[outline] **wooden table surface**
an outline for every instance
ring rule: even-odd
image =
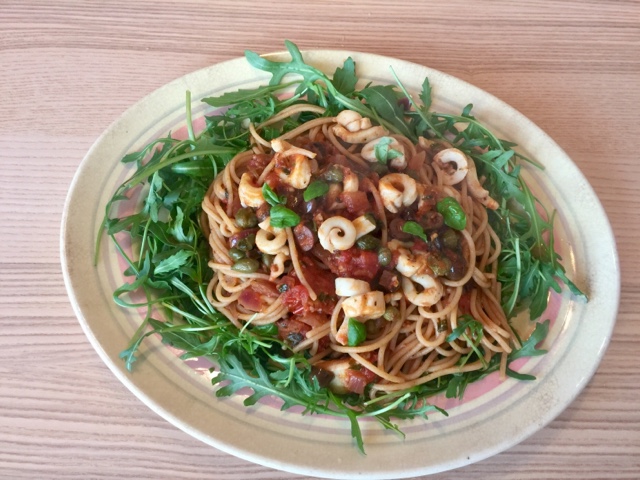
[[[76,320],[63,284],[59,255],[59,229],[64,200],[75,170],[98,135],[130,105],[160,86],[191,71],[243,54],[244,48],[265,52],[282,50],[285,37],[305,48],[340,48],[389,55],[433,67],[473,83],[514,106],[555,138],[588,178],[602,202],[616,234],[622,274],[621,302],[613,338],[597,373],[581,395],[551,424],[511,450],[462,469],[432,477],[440,479],[552,479],[640,478],[640,266],[636,237],[640,232],[638,135],[640,95],[640,4],[636,1],[539,1],[426,2],[363,0],[332,2],[279,0],[219,2],[198,0],[188,2],[123,0],[0,0],[0,388],[0,478],[164,478],[271,479],[300,477],[249,463],[202,444],[160,418],[120,384],[95,353]]]

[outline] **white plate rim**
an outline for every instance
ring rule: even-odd
[[[268,75],[250,70],[242,58],[231,60],[191,73],[164,86],[152,93],[130,108],[101,135],[83,160],[71,184],[63,212],[61,235],[61,258],[64,280],[75,312],[86,335],[102,359],[123,384],[151,408],[172,423],[195,437],[225,451],[254,462],[295,473],[334,478],[396,478],[427,474],[458,467],[487,457],[515,445],[550,422],[573,401],[595,372],[609,342],[617,314],[620,286],[620,275],[614,237],[604,211],[593,190],[575,165],[550,137],[520,113],[491,95],[463,81],[432,69],[401,60],[365,53],[335,50],[317,50],[302,52],[309,63],[321,65],[330,64],[337,65],[349,56],[354,57],[360,66],[393,65],[396,71],[406,75],[417,74],[429,76],[435,89],[440,85],[451,84],[474,99],[480,99],[480,105],[490,105],[492,112],[499,111],[502,118],[508,118],[547,143],[572,179],[580,188],[577,201],[587,204],[592,210],[589,217],[599,234],[594,247],[590,238],[585,238],[587,253],[597,247],[604,261],[609,262],[609,273],[604,281],[599,278],[602,271],[596,266],[597,275],[585,274],[596,295],[587,306],[587,315],[600,315],[600,339],[587,345],[594,355],[587,365],[578,365],[575,342],[586,336],[581,328],[549,376],[539,380],[532,393],[539,403],[548,392],[543,387],[545,383],[562,380],[576,371],[580,372],[571,390],[535,421],[509,434],[505,438],[443,462],[414,462],[409,466],[384,464],[371,458],[386,458],[392,449],[396,454],[415,450],[416,446],[410,442],[391,447],[374,445],[368,447],[368,462],[348,453],[339,458],[342,462],[327,466],[325,455],[306,458],[304,462],[292,460],[292,454],[278,456],[267,450],[252,448],[236,438],[232,442],[227,435],[217,436],[183,420],[176,412],[159,404],[155,391],[137,377],[126,372],[121,362],[105,349],[105,342],[97,325],[92,320],[91,304],[82,299],[81,282],[77,268],[79,249],[75,240],[79,231],[88,224],[73,213],[86,192],[87,172],[103,152],[106,144],[118,135],[127,135],[120,129],[124,123],[137,115],[148,114],[158,100],[168,94],[189,88],[194,91],[194,100],[200,98],[194,88],[201,85],[213,73],[235,72],[240,77],[250,72],[256,80],[266,81]],[[284,58],[284,52],[269,55],[274,58]],[[325,453],[335,456],[335,451]],[[182,97],[178,96],[178,103],[182,102]]]

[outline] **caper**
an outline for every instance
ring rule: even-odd
[[[260,265],[258,261],[254,259],[248,258],[243,258],[234,263],[232,267],[233,270],[244,273],[252,273],[257,271]]]
[[[343,181],[344,175],[342,169],[338,165],[333,165],[327,170],[322,174],[322,178],[327,181],[330,182],[338,183]]]
[[[400,311],[395,307],[391,305],[390,305],[388,306],[387,306],[383,315],[383,318],[388,321],[392,321],[397,320],[400,316]]]
[[[436,333],[438,333],[438,334],[442,332],[447,331],[448,325],[448,323],[446,319],[439,319],[437,323],[437,329]]]
[[[458,236],[453,229],[446,229],[441,236],[442,242],[445,247],[450,249],[454,249],[458,247],[459,241]]]
[[[385,247],[381,247],[378,251],[378,261],[381,266],[387,266],[391,263],[392,259],[392,254],[389,248]]]
[[[375,163],[370,166],[371,170],[376,173],[380,176],[383,176],[387,174],[389,170],[387,166],[383,164],[379,163]]]
[[[451,267],[451,261],[445,256],[436,252],[433,252],[428,256],[427,261],[428,265],[436,276],[445,276],[450,271]]]
[[[229,256],[235,261],[237,261],[245,257],[245,252],[235,247],[234,247],[229,250]]]
[[[253,209],[249,208],[242,208],[237,211],[235,216],[235,220],[238,227],[243,228],[255,228],[258,224],[258,218],[256,214]]]
[[[378,335],[384,327],[384,318],[375,318],[377,319],[370,320],[365,323],[367,335],[372,337]]]
[[[367,234],[359,238],[356,242],[357,247],[363,250],[372,250],[376,249],[379,245],[380,241],[375,237],[371,235]]]
[[[242,251],[246,252],[254,248],[256,235],[255,234],[251,234],[246,237],[238,241],[236,245],[236,248]]]
[[[262,254],[262,261],[264,265],[268,268],[270,268],[274,260],[275,256],[276,255],[266,254]]]

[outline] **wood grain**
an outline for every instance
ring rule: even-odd
[[[640,479],[640,322],[640,259],[636,240],[640,230],[640,163],[637,158],[640,93],[640,3],[636,1],[464,1],[434,2],[345,0],[341,2],[247,1],[187,2],[123,0],[90,1],[4,0],[0,3],[0,410],[0,478],[141,478],[292,479],[301,477],[255,465],[201,444],[155,415],[120,384],[99,359],[82,333],[66,296],[59,264],[59,230],[63,203],[74,172],[96,137],[132,103],[173,79],[210,64],[238,56],[247,48],[263,52],[282,50],[285,37],[305,48],[350,49],[394,56],[445,71],[477,85],[516,107],[554,137],[587,176],[607,211],[617,239],[622,275],[622,297],[612,342],[597,373],[579,398],[551,424],[513,449],[465,468],[432,477],[438,479]]]

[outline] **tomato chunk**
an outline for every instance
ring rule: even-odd
[[[349,369],[345,371],[345,385],[347,390],[354,393],[362,394],[366,385],[376,380],[377,375],[364,367],[359,368],[361,369]]]
[[[307,288],[304,286],[299,284],[287,289],[282,298],[285,305],[290,312],[297,315],[305,312],[307,308],[307,304],[309,303],[309,294]]]
[[[306,338],[306,334],[311,328],[310,326],[293,318],[286,318],[276,322],[276,326],[278,327],[278,334],[279,338],[287,343],[292,347],[294,347]]]
[[[355,278],[367,281],[373,280],[376,276],[380,268],[377,253],[353,247],[347,250],[335,252],[332,256],[331,262],[329,264],[331,271],[339,277]]]
[[[311,258],[304,256],[306,257],[301,257],[300,262],[303,274],[305,278],[311,287],[318,296],[335,296],[335,276],[331,271],[323,269],[317,266]]]
[[[350,213],[355,214],[360,213],[366,211],[370,209],[369,201],[365,192],[359,191],[354,192],[344,192],[340,194],[340,199]]]

